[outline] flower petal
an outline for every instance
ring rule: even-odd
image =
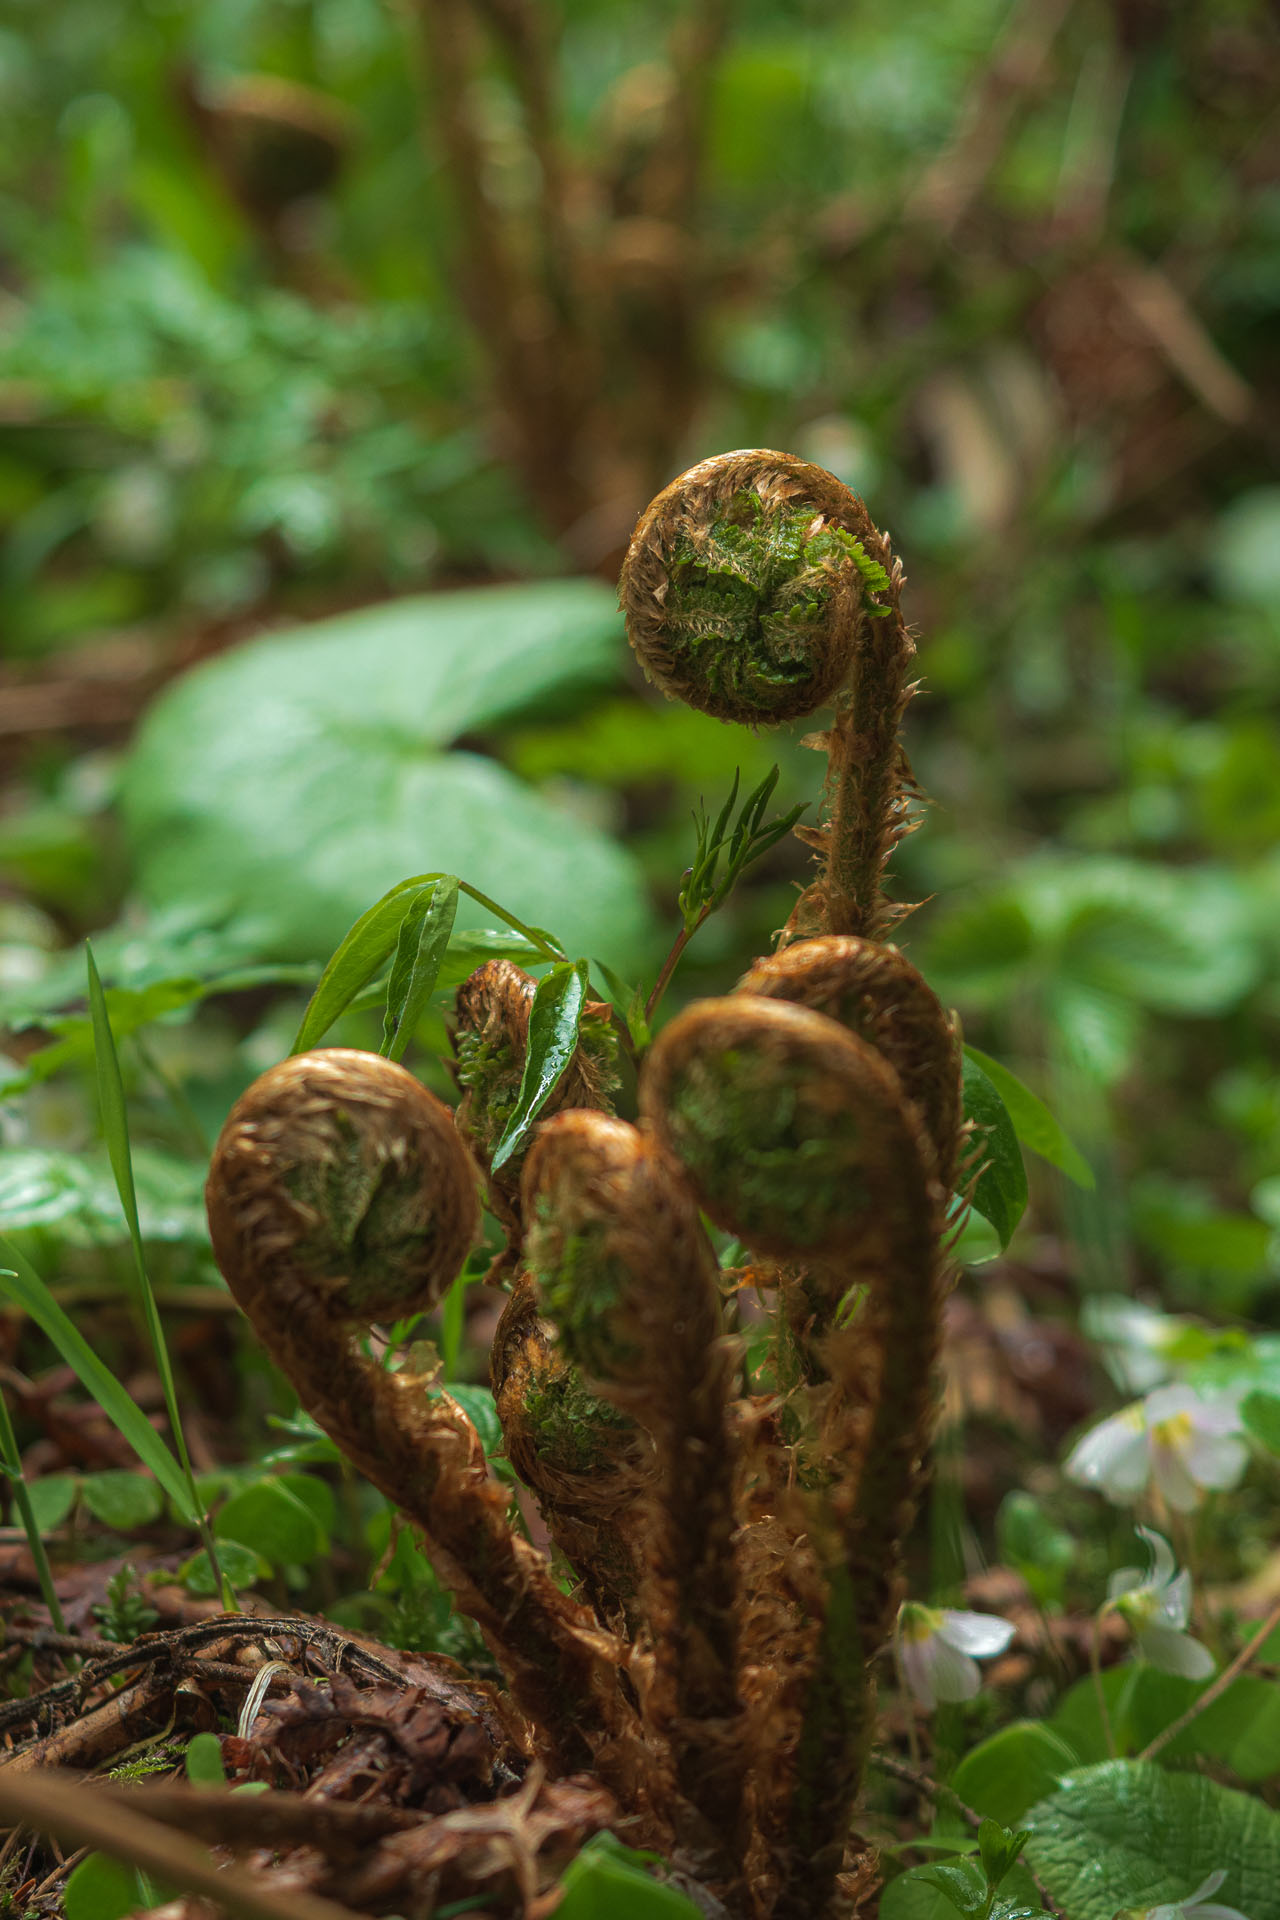
[[[1157,1624],[1177,1630],[1185,1629],[1190,1614],[1191,1588],[1190,1574],[1185,1570],[1168,1583],[1159,1594],[1155,1619]]]
[[[938,1702],[934,1684],[934,1671],[939,1643],[935,1636],[927,1640],[900,1641],[899,1653],[902,1669],[909,1689],[916,1701],[927,1710],[933,1710]]]
[[[1125,1594],[1138,1590],[1145,1585],[1148,1577],[1143,1571],[1135,1567],[1126,1567],[1117,1570],[1109,1576],[1107,1589],[1108,1599],[1114,1600]]]
[[[1150,1448],[1151,1467],[1157,1488],[1170,1507],[1179,1512],[1192,1512],[1201,1502],[1201,1489],[1188,1471],[1181,1449],[1153,1439]]]
[[[1248,1450],[1243,1440],[1230,1434],[1214,1432],[1204,1429],[1197,1420],[1191,1437],[1183,1449],[1183,1458],[1188,1472],[1199,1486],[1218,1490],[1232,1487],[1241,1479],[1248,1462]]]
[[[1015,1626],[1003,1618],[978,1612],[947,1609],[938,1635],[954,1648],[967,1655],[982,1658],[992,1657],[1004,1651],[1014,1636]]]
[[[1141,1629],[1136,1636],[1139,1651],[1158,1671],[1194,1680],[1206,1679],[1214,1672],[1216,1663],[1208,1649],[1189,1635],[1169,1627],[1153,1624]]]
[[[1210,1873],[1198,1888],[1181,1902],[1184,1907],[1199,1904],[1218,1891],[1227,1878],[1227,1871],[1222,1867]]]
[[[1248,1920],[1247,1916],[1240,1910],[1234,1907],[1212,1902],[1193,1907],[1184,1906],[1182,1913],[1186,1916],[1186,1920]]]
[[[1183,1383],[1174,1383],[1157,1389],[1148,1395],[1142,1405],[1142,1412],[1145,1422],[1149,1426],[1174,1418],[1181,1414],[1195,1414],[1201,1406],[1200,1398],[1193,1389]]]
[[[1151,1556],[1151,1570],[1148,1583],[1154,1587],[1161,1588],[1169,1584],[1175,1574],[1176,1563],[1170,1543],[1155,1530],[1144,1526],[1136,1526],[1135,1531],[1146,1546]]]
[[[1084,1485],[1097,1487],[1118,1504],[1127,1504],[1138,1496],[1146,1484],[1151,1469],[1141,1406],[1135,1405],[1105,1420],[1081,1439],[1066,1460],[1064,1470],[1068,1477]]]
[[[977,1693],[981,1685],[981,1673],[975,1661],[963,1652],[948,1644],[940,1635],[934,1646],[934,1658],[932,1674],[933,1690],[939,1702],[951,1704],[971,1700]]]

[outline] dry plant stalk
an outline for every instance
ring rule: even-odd
[[[325,1051],[277,1067],[244,1096],[220,1139],[208,1190],[216,1251],[235,1293],[305,1403],[361,1469],[422,1526],[443,1577],[484,1630],[543,1753],[564,1765],[589,1757],[634,1817],[633,1834],[672,1852],[745,1920],[808,1920],[841,1912],[850,1828],[875,1724],[874,1664],[896,1617],[902,1546],[916,1510],[935,1413],[950,1194],[966,1177],[959,1038],[952,1018],[884,933],[908,910],[884,898],[884,866],[912,819],[916,795],[899,736],[914,645],[900,613],[901,567],[860,501],[830,475],[787,454],[749,450],[703,462],[660,494],[638,524],[620,579],[630,638],[647,672],[666,692],[727,720],[759,726],[831,705],[827,820],[802,836],[821,859],[778,942],[727,998],[693,1004],[668,1024],[640,1063],[638,1126],[614,1116],[609,1010],[592,1006],[528,1151],[492,1174],[493,1149],[517,1100],[528,1049],[533,982],[509,962],[488,962],[458,992],[455,1072],[464,1097],[452,1116],[401,1069],[371,1056]],[[452,1400],[371,1362],[356,1345],[356,1326],[438,1303],[476,1234],[476,1161],[508,1245],[492,1271],[514,1279],[491,1362],[506,1449],[579,1583],[569,1600],[509,1521],[472,1429]],[[744,1244],[753,1275],[775,1294],[777,1394],[753,1395],[725,1321],[718,1264],[699,1212]],[[494,3],[487,14],[515,52],[519,13]]]

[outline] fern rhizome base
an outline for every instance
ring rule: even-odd
[[[899,736],[915,648],[900,611],[902,568],[861,502],[830,474],[785,454],[745,450],[704,462],[667,487],[639,521],[620,578],[629,634],[642,666],[666,693],[734,723],[761,725],[835,707],[828,730],[810,737],[829,764],[822,824],[799,830],[819,861],[776,945],[726,998],[693,1003],[642,1048],[607,1004],[581,1007],[576,1047],[517,1152],[499,1151],[522,1087],[536,983],[507,960],[482,965],[456,995],[456,1112],[387,1058],[335,1048],[294,1056],[255,1082],[226,1121],[208,1183],[214,1249],[235,1295],[312,1415],[422,1533],[441,1578],[480,1627],[505,1676],[529,1758],[554,1771],[590,1770],[616,1794],[622,1837],[660,1850],[735,1916],[797,1920],[840,1913],[854,1891],[856,1805],[874,1731],[876,1662],[894,1630],[903,1540],[913,1520],[934,1419],[950,1198],[967,1176],[956,1024],[887,935],[907,909],[885,899],[885,863],[914,822],[916,794]],[[508,1459],[536,1501],[572,1587],[508,1520],[508,1500],[461,1405],[407,1368],[392,1372],[364,1350],[368,1325],[438,1305],[476,1239],[479,1187],[508,1244],[494,1270],[511,1284],[491,1363]],[[770,1353],[750,1379],[729,1308],[744,1283],[772,1306]],[[614,1113],[618,1035],[639,1058],[638,1120]],[[722,1271],[710,1229],[727,1234],[739,1265]]]

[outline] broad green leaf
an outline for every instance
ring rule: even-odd
[[[219,1540],[236,1541],[273,1563],[308,1563],[327,1550],[327,1537],[312,1508],[279,1478],[271,1477],[253,1483],[231,1497],[215,1516],[214,1529]]]
[[[308,1509],[325,1537],[332,1535],[337,1521],[337,1502],[330,1484],[316,1475],[302,1471],[281,1473],[277,1482]]]
[[[1245,1429],[1271,1453],[1280,1454],[1280,1394],[1256,1389],[1245,1396],[1240,1407],[1240,1416]]]
[[[931,1864],[915,1869],[915,1875],[920,1881],[942,1893],[954,1911],[966,1916],[982,1915],[988,1904],[988,1892],[986,1878],[975,1860],[965,1860],[960,1862]]]
[[[157,1479],[183,1519],[194,1525],[199,1519],[186,1476],[150,1422],[58,1304],[32,1266],[17,1249],[0,1238],[0,1260],[15,1272],[0,1275],[0,1289],[34,1320],[91,1395]]]
[[[978,1127],[982,1157],[987,1163],[973,1191],[974,1208],[995,1228],[1003,1246],[1007,1246],[1027,1203],[1026,1173],[1014,1128],[1001,1096],[981,1067],[966,1054],[963,1063],[964,1108],[966,1117],[972,1119]]]
[[[50,1474],[27,1482],[28,1495],[37,1526],[42,1534],[50,1532],[66,1518],[75,1501],[79,1486],[76,1476],[69,1474]]]
[[[1019,1142],[1060,1170],[1077,1185],[1090,1190],[1096,1185],[1093,1170],[1043,1102],[1006,1067],[977,1048],[966,1046],[965,1052],[982,1070],[1004,1102]]]
[[[402,1060],[418,1020],[434,990],[452,932],[458,904],[459,886],[454,876],[445,876],[435,884],[422,912],[402,921],[387,991],[382,1052],[394,1061]]]
[[[140,1474],[124,1470],[111,1470],[84,1476],[80,1484],[81,1495],[88,1510],[107,1527],[123,1531],[145,1526],[159,1518],[163,1507],[162,1490],[157,1482]]]
[[[218,1596],[221,1590],[218,1572],[237,1590],[250,1590],[271,1571],[270,1564],[249,1547],[236,1540],[223,1538],[218,1541],[218,1571],[213,1566],[206,1551],[202,1549],[182,1564],[177,1571],[177,1579],[192,1595],[209,1598]]]
[[[1264,959],[1251,921],[1248,898],[1237,877],[1219,866],[1174,867],[1117,858],[1093,858],[1086,861],[1047,858],[1027,863],[1018,876],[1018,895],[1035,930],[1045,961],[1063,982],[1149,1008],[1181,1015],[1219,1014],[1238,1002],[1258,979]]]
[[[64,1920],[123,1920],[124,1916],[154,1907],[163,1896],[155,1884],[137,1868],[103,1853],[90,1853],[74,1870],[68,1878],[64,1896]]]
[[[914,1867],[891,1881],[882,1892],[879,1908],[880,1920],[954,1920],[959,1909],[943,1888],[930,1880],[930,1867]],[[1042,1913],[1031,1875],[1023,1865],[1016,1865],[1002,1883],[1002,1892],[993,1905],[991,1920],[1019,1920]],[[969,1862],[968,1871],[973,1887],[982,1887],[984,1878],[975,1862]]]
[[[1023,905],[1009,895],[993,895],[967,901],[947,911],[933,931],[928,944],[928,974],[939,990],[975,1005],[989,1004],[1007,995],[1013,982],[1019,978],[1034,950],[1034,932]]]
[[[193,1735],[188,1744],[185,1756],[185,1766],[188,1780],[195,1786],[218,1788],[226,1785],[226,1775],[219,1736],[204,1730]]]
[[[675,1888],[657,1881],[623,1849],[590,1842],[574,1857],[561,1880],[562,1897],[555,1910],[558,1920],[599,1920],[606,1914],[609,1920],[699,1920],[700,1910]]]
[[[275,965],[243,968],[206,978],[178,977],[157,981],[141,988],[106,988],[105,999],[114,1034],[121,1039],[157,1021],[180,1012],[189,1013],[208,996],[249,990],[262,985],[309,984],[314,975],[309,967]],[[46,1027],[56,1038],[32,1054],[21,1067],[0,1063],[0,1094],[8,1098],[49,1079],[68,1066],[90,1061],[94,1054],[94,1025],[91,1013],[61,1015],[29,1023]]]
[[[949,1783],[957,1795],[976,1812],[1010,1827],[1020,1822],[1030,1806],[1054,1790],[1059,1780],[1079,1765],[1079,1756],[1057,1735],[1038,1722],[1024,1721],[1007,1726],[974,1748],[964,1757]]]
[[[1119,1909],[1183,1901],[1217,1868],[1227,1876],[1214,1900],[1237,1908],[1251,1920],[1280,1920],[1280,1815],[1263,1803],[1198,1774],[1170,1773],[1153,1762],[1108,1761],[1070,1775],[1055,1794],[1033,1807],[1026,1819],[1031,1832],[1025,1855],[1053,1898],[1075,1920],[1112,1920]]]
[[[61,1241],[80,1247],[114,1246],[127,1238],[128,1230],[110,1168],[102,1157],[43,1149],[25,1149],[6,1153],[0,1163],[0,1231],[11,1233],[37,1228],[48,1230]],[[203,1198],[204,1168],[199,1164],[143,1147],[134,1153],[135,1189],[142,1239],[206,1246],[208,1237]]]
[[[406,874],[432,869],[460,874],[528,920],[552,919],[577,951],[600,952],[624,965],[651,944],[652,922],[640,870],[605,834],[545,800],[491,759],[447,748],[453,741],[571,701],[613,679],[625,654],[614,594],[598,582],[581,580],[466,591],[395,602],[249,643],[201,666],[167,689],[150,711],[123,771],[122,799],[145,900],[175,903],[220,899],[258,926],[258,952],[270,959],[324,957],[370,901]]]
[[[491,1167],[495,1173],[526,1144],[534,1122],[568,1065],[577,1046],[579,1022],[587,991],[585,962],[565,963],[553,968],[538,984],[530,1012],[526,1055],[517,1102],[494,1152]]]

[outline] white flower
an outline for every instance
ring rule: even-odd
[[[1130,1504],[1140,1496],[1151,1476],[1169,1506],[1180,1513],[1194,1510],[1206,1489],[1226,1489],[1236,1484],[1247,1465],[1248,1449],[1241,1435],[1239,1412],[1233,1400],[1205,1401],[1189,1386],[1174,1384],[1159,1389],[1099,1424],[1078,1443],[1064,1464],[1067,1475],[1085,1485],[1096,1487],[1116,1504]]]
[[[1185,1631],[1190,1612],[1191,1584],[1189,1572],[1176,1572],[1173,1554],[1163,1536],[1141,1526],[1135,1530],[1151,1552],[1151,1566],[1146,1573],[1136,1568],[1122,1568],[1112,1575],[1108,1587],[1108,1601],[1131,1626],[1140,1655],[1161,1671],[1197,1681],[1207,1678],[1214,1670],[1215,1662],[1209,1650]]]
[[[909,1601],[901,1607],[898,1623],[898,1655],[908,1686],[918,1702],[931,1711],[938,1703],[955,1703],[973,1699],[982,1681],[977,1659],[992,1657],[1004,1651],[1016,1632],[1012,1624],[1001,1618],[972,1611],[931,1608]]]
[[[1217,1869],[1206,1878],[1200,1887],[1180,1901],[1161,1904],[1144,1909],[1126,1909],[1116,1916],[1116,1920],[1247,1920],[1239,1909],[1214,1902],[1208,1898],[1220,1888],[1227,1877],[1226,1869]]]

